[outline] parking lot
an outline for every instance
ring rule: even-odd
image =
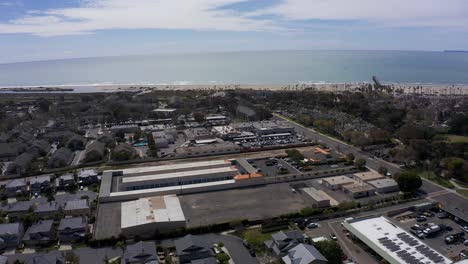
[[[300,172],[285,161],[281,159],[270,158],[270,159],[266,158],[264,159],[257,159],[249,160],[249,163],[251,163],[253,167],[259,169],[262,173],[263,175],[267,177],[272,176],[277,176],[279,175],[284,176],[301,173]]]
[[[296,212],[305,207],[311,206],[303,199],[301,194],[292,192],[291,184],[285,183],[273,184],[248,188],[219,191],[203,193],[184,195],[179,196],[183,211],[190,227],[210,224],[241,219],[247,219],[252,220],[268,218],[288,213]]]
[[[433,224],[442,226],[442,229],[435,235],[430,237],[426,237],[420,240],[447,257],[452,257],[457,256],[463,250],[468,248],[468,247],[463,244],[463,240],[468,239],[468,237],[461,239],[457,242],[452,244],[447,244],[445,241],[445,237],[450,234],[461,233],[461,232],[465,233],[461,228],[461,226],[450,218],[446,218],[442,219],[438,218],[437,215],[432,216],[426,215],[427,220],[425,221],[418,222],[414,216],[405,217],[401,218],[393,218],[397,224],[409,232],[417,233],[416,224],[421,227],[419,230],[426,228]],[[448,226],[450,228],[454,230],[451,231],[447,230],[443,228],[444,226]]]

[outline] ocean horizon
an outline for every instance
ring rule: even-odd
[[[74,86],[139,85],[203,85],[248,84],[257,85],[268,84],[323,83],[354,83],[371,82],[374,75],[383,83],[427,84],[449,84],[464,85],[468,84],[468,53],[436,51],[410,51],[312,50],[310,51],[246,51],[240,52],[175,54],[119,56],[8,63],[0,64],[0,87]]]

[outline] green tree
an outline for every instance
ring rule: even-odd
[[[196,122],[201,123],[205,122],[206,118],[204,114],[199,112],[195,112],[193,115],[194,118]]]
[[[420,176],[415,173],[411,172],[403,172],[398,175],[397,174],[396,180],[401,191],[407,193],[415,193],[422,185],[422,181]]]
[[[79,264],[80,262],[80,258],[72,251],[67,251],[65,255],[65,263],[70,264]]]
[[[325,240],[327,241],[322,241],[314,243],[314,245],[321,254],[327,259],[329,264],[341,264],[343,259],[344,253],[343,251],[337,242],[329,240]]]
[[[357,159],[355,162],[355,166],[360,170],[365,170],[366,162],[366,160],[364,159]]]
[[[227,254],[223,253],[219,253],[221,254],[217,254],[216,259],[217,257],[218,262],[221,264],[225,264],[229,263],[230,258]]]
[[[387,174],[388,170],[386,167],[381,166],[378,168],[378,172],[383,175]]]
[[[465,181],[468,176],[468,162],[461,158],[459,158],[455,157],[450,159],[447,164],[447,168],[449,173],[450,178],[455,178],[459,180]]]

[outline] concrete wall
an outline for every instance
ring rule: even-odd
[[[136,226],[121,228],[121,233],[128,237],[133,237],[138,236],[142,238],[154,238],[155,232],[166,232],[175,230],[181,228],[186,227],[186,221],[174,221],[172,222],[157,222],[140,225]]]

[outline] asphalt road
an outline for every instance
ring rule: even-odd
[[[282,120],[287,122],[296,129],[296,132],[304,135],[304,136],[324,144],[344,154],[353,153],[356,158],[361,158],[366,160],[366,166],[375,170],[382,166],[387,168],[390,173],[394,174],[400,172],[401,168],[393,164],[380,159],[371,157],[365,152],[342,141],[330,137],[320,133],[311,128],[307,128],[297,123],[291,121],[279,115],[274,115],[274,118]],[[423,179],[423,184],[420,190],[421,194],[439,203],[444,207],[452,208],[464,213],[466,218],[468,218],[468,200],[464,197],[458,194],[453,190],[447,189],[427,180]]]

